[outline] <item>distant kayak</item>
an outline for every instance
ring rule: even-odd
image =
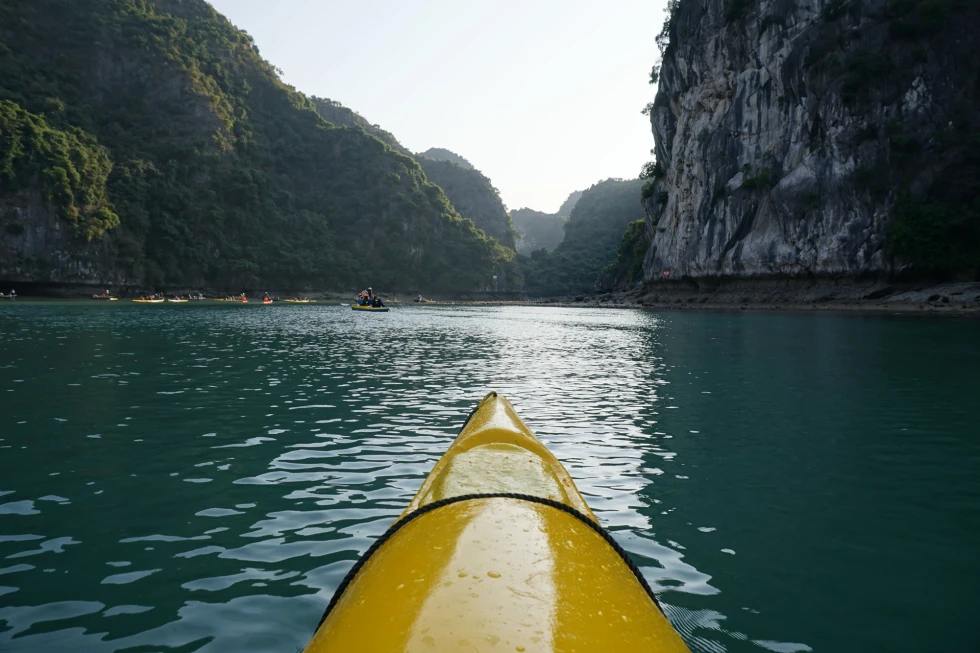
[[[264,298],[262,303],[265,305],[270,305],[274,303],[272,299],[266,298]]]
[[[316,300],[304,299],[285,299],[287,300],[283,300],[287,303],[300,303],[304,304],[309,303],[316,303]]]
[[[162,298],[157,299],[133,299],[132,302],[137,303],[164,303],[165,300]]]
[[[389,312],[389,308],[385,307],[362,306],[353,304],[351,306],[352,310],[358,311],[375,312]]]
[[[187,303],[188,301],[187,299],[173,298],[167,300],[168,302],[173,303]]]
[[[665,616],[649,586],[627,554],[597,520],[564,467],[530,431],[507,400],[492,393],[482,400],[400,517],[352,567],[331,600],[306,653],[414,651],[486,651],[542,653],[600,652],[690,653],[688,648]]]

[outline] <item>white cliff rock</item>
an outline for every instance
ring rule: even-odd
[[[742,14],[732,16],[734,2],[722,0],[681,0],[674,19],[671,43],[663,60],[658,94],[651,113],[657,158],[665,172],[645,195],[651,245],[644,262],[646,282],[660,278],[664,269],[671,269],[671,278],[805,276],[856,276],[892,272],[900,263],[888,250],[890,211],[900,190],[888,173],[893,161],[885,126],[894,123],[917,130],[926,149],[930,132],[949,129],[949,122],[933,89],[949,82],[930,61],[908,71],[889,63],[889,26],[882,20],[886,0],[745,0]],[[874,169],[891,181],[882,191],[869,190],[867,180]],[[930,180],[929,169],[914,172]]]

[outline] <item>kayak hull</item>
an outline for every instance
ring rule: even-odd
[[[362,306],[352,304],[351,306],[352,310],[356,311],[373,312],[389,312],[389,307],[384,307]]]
[[[354,567],[335,595],[307,652],[346,651],[519,651],[553,653],[583,651],[683,653],[689,650],[664,616],[644,580],[612,538],[601,528],[565,469],[520,420],[507,400],[491,394],[481,403],[451,447],[433,469],[403,515]]]

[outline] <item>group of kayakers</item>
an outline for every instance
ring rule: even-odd
[[[202,293],[194,293],[182,296],[175,296],[168,300],[161,292],[151,294],[141,294],[133,301],[144,302],[152,302],[202,300],[206,299]],[[359,306],[379,308],[385,307],[385,303],[374,293],[372,288],[368,287],[357,295],[356,302]],[[90,295],[91,299],[100,300],[116,300],[117,298],[107,289],[103,292]],[[234,296],[216,300],[219,301],[234,301],[247,303],[245,292]],[[305,296],[301,298],[286,299],[287,302],[300,303],[309,303],[317,301]],[[11,290],[9,294],[0,293],[0,299],[16,299],[16,290]],[[264,293],[262,303],[269,304],[273,303],[273,299],[268,293]]]
[[[366,290],[362,290],[357,297],[357,301],[360,306],[368,306],[378,308],[384,307],[385,305],[383,301],[378,296],[374,295],[372,287],[368,287]]]

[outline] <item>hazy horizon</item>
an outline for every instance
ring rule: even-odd
[[[371,0],[356,4],[309,0],[287,0],[272,10],[264,0],[209,0],[218,11],[253,37],[263,57],[283,72],[282,79],[304,93],[336,100],[389,131],[413,153],[440,146],[462,155],[491,179],[509,209],[526,207],[554,213],[569,194],[611,177],[636,178],[653,145],[648,118],[639,112],[656,92],[648,83],[649,70],[658,56],[654,38],[663,24],[665,0],[626,0],[601,8],[587,0],[481,1],[462,6],[449,0],[422,0],[413,4]]]

